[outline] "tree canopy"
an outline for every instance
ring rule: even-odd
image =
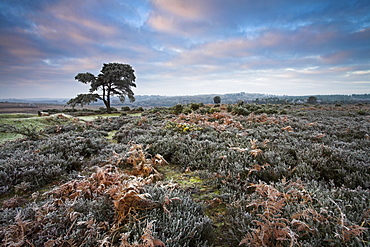
[[[220,104],[221,102],[221,97],[219,96],[215,96],[213,99],[215,104]]]
[[[73,107],[76,105],[80,105],[82,106],[98,100],[102,100],[106,107],[109,114],[111,111],[111,96],[117,95],[121,102],[125,101],[126,95],[129,99],[131,103],[135,101],[134,93],[130,87],[136,87],[135,81],[136,79],[133,68],[129,64],[113,63],[108,64],[103,64],[100,75],[96,76],[88,72],[84,73],[80,73],[75,76],[75,80],[76,80],[85,84],[90,84],[89,94],[80,94],[76,97],[68,101],[66,105],[70,105]]]
[[[307,103],[312,104],[317,104],[317,98],[315,96],[311,96],[307,99]]]

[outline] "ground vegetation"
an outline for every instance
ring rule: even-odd
[[[215,107],[211,104],[193,103],[166,108],[162,107],[153,108],[134,115],[102,116],[87,120],[59,114],[46,117],[2,120],[3,132],[17,132],[19,139],[3,142],[0,154],[0,241],[3,246],[294,246],[368,246],[370,239],[370,106],[366,104],[341,105],[251,104],[241,102],[233,105],[225,104]],[[29,119],[35,127],[25,133],[19,132]],[[11,121],[21,121],[11,127]]]

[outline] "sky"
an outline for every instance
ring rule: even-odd
[[[131,65],[135,71],[137,87],[133,89],[136,95],[183,95],[236,93],[240,92],[282,95],[355,94],[370,93],[370,0],[364,0],[156,0],[0,0],[0,98],[72,98],[81,93],[87,93],[90,87],[73,79],[79,73],[89,72],[98,75],[104,63],[118,62]]]

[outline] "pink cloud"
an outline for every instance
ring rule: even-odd
[[[179,31],[178,30],[177,26],[175,23],[174,19],[160,15],[153,15],[149,18],[148,23],[152,28],[153,28],[157,30],[170,33]]]
[[[248,58],[249,56],[253,56],[253,50],[257,44],[249,40],[241,38],[234,38],[236,39],[223,40],[212,42],[197,46],[193,47],[190,49],[180,53],[174,58],[174,62],[179,65],[188,64],[202,64],[207,65],[218,64],[222,60],[241,58]],[[226,66],[224,64],[220,66]]]
[[[167,13],[178,18],[193,19],[193,20],[200,19],[205,17],[205,13],[207,9],[207,6],[205,1],[192,0],[153,0],[152,2],[157,9],[158,11]]]
[[[187,1],[179,0],[152,0],[153,8],[150,13],[147,20],[148,25],[155,30],[175,35],[178,35],[190,38],[194,38],[194,35],[200,36],[208,33],[213,25],[215,20],[212,12],[213,6],[212,2],[191,0]]]
[[[6,34],[8,35],[0,37],[0,45],[6,52],[8,58],[14,59],[18,62],[26,62],[24,63],[32,62],[43,57],[43,52],[33,44],[33,42],[28,39],[28,37],[23,35],[21,30],[17,28],[17,31],[11,34]]]
[[[346,62],[350,59],[351,55],[351,52],[347,51],[341,51],[327,55],[321,57],[324,63],[329,64],[340,64]]]
[[[94,7],[94,6],[89,5],[89,9],[82,5],[87,3],[71,1],[71,5],[67,2],[63,1],[63,2],[57,2],[46,5],[40,11],[41,15],[31,14],[29,17],[32,21],[34,23],[32,28],[28,31],[48,44],[51,49],[56,50],[73,53],[76,47],[81,47],[80,52],[92,53],[96,47],[95,45],[106,41],[107,40],[117,39],[122,32],[117,25],[96,18],[93,13],[92,13],[87,10]]]

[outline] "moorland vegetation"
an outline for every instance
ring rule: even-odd
[[[0,243],[5,246],[267,246],[369,246],[370,237],[370,104],[339,105],[241,104],[207,105],[200,103],[151,108],[133,116],[127,110],[123,116],[107,117],[95,117],[92,121],[57,113],[47,117],[14,116],[2,115],[1,132],[17,133],[20,138],[3,142],[0,151]]]

